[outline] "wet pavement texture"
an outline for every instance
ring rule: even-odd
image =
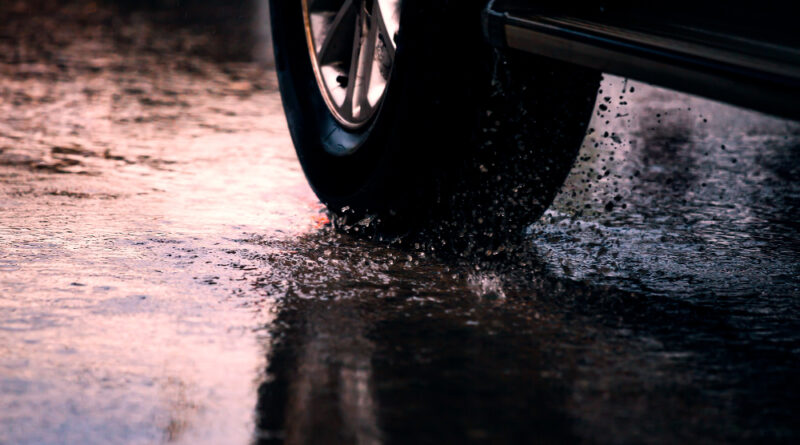
[[[335,233],[301,173],[285,124],[273,72],[245,57],[221,58],[219,33],[167,21],[154,13],[124,12],[90,2],[33,9],[23,1],[0,7],[0,303],[0,444],[91,443],[694,443],[797,442],[800,363],[800,125],[607,75],[580,159],[552,209],[529,229],[522,256],[496,265],[441,258],[432,252],[388,246]]]

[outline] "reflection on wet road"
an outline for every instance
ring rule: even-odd
[[[179,30],[153,38],[155,31],[141,19],[109,26],[106,18],[71,9],[58,15],[4,21],[0,28],[0,53],[0,381],[0,443],[455,443],[586,442],[619,443],[796,441],[800,366],[800,210],[799,125],[610,77],[604,83],[598,110],[579,163],[553,208],[530,229],[524,256],[487,267],[357,240],[331,231],[297,164],[285,126],[272,74],[251,63],[212,62],[191,52],[202,36]],[[43,42],[34,30],[50,30]]]

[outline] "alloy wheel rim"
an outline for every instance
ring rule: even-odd
[[[302,0],[302,4],[307,44],[318,86],[329,110],[339,123],[350,129],[357,129],[365,125],[377,112],[383,100],[394,66],[401,0]]]

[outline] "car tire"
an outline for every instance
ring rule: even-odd
[[[337,226],[348,230],[393,237],[411,233],[428,235],[433,247],[440,244],[490,254],[508,247],[551,203],[576,158],[594,103],[601,73],[595,71],[512,51],[499,51],[489,46],[482,35],[481,10],[486,1],[403,0],[398,31],[392,38],[396,46],[389,80],[381,99],[368,119],[358,125],[346,125],[331,107],[308,44],[307,11],[304,1],[271,1],[271,14],[277,71],[284,108],[297,154],[311,187],[330,211]]]

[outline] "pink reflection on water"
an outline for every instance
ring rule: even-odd
[[[319,208],[297,165],[271,75],[250,64],[228,65],[229,76],[220,67],[187,56],[119,50],[104,27],[90,27],[79,32],[65,24],[54,39],[88,35],[92,38],[70,40],[58,54],[65,70],[50,59],[33,63],[0,62],[0,114],[0,233],[0,389],[0,443],[151,443],[161,441],[199,443],[246,443],[253,433],[252,416],[256,384],[262,377],[265,350],[251,330],[270,319],[269,301],[236,298],[237,283],[268,264],[233,254],[244,247],[237,241],[254,235],[287,237],[313,229]],[[20,50],[35,55],[35,43],[22,40]]]

